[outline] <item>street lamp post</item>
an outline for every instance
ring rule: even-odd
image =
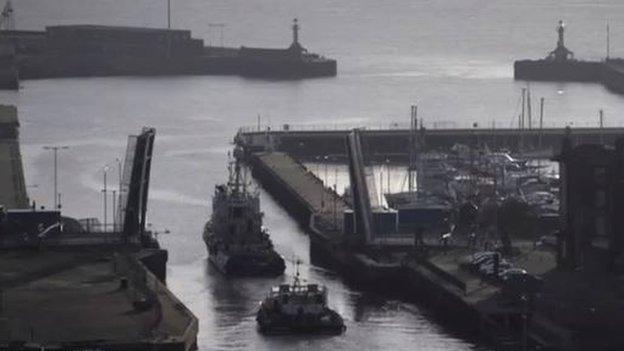
[[[390,177],[390,162],[389,158],[386,158],[386,167],[387,185],[387,192],[389,193],[391,192],[390,187],[391,180]]]
[[[121,224],[121,218],[122,212],[121,214],[122,200],[122,164],[121,160],[118,158],[116,159],[118,171],[118,187],[117,191],[119,198],[119,203],[116,205],[120,208],[115,208],[115,204],[113,205],[114,209],[113,210],[113,214],[115,217],[115,223],[117,223]]]
[[[333,202],[334,206],[334,226],[336,230],[337,228],[337,206],[338,194],[337,189],[338,173],[338,169],[337,165],[335,165],[334,170],[334,186],[333,184],[334,192]]]
[[[70,148],[67,146],[44,146],[43,149],[48,150],[52,150],[54,154],[54,209],[58,209],[60,204],[58,200],[59,199],[58,192],[58,150],[66,149]]]
[[[112,201],[112,205],[113,211],[112,209],[113,219],[113,232],[116,232],[117,223],[116,212],[116,190],[112,190],[112,194],[113,196]]]
[[[104,219],[103,226],[103,231],[106,232],[107,226],[107,172],[109,168],[107,164],[103,169],[103,184],[104,186],[102,191],[103,193],[103,203],[104,207],[103,212],[103,221]]]

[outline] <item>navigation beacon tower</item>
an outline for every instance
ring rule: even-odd
[[[296,17],[293,21],[292,29],[293,41],[289,48],[289,50],[298,54],[300,54],[306,51],[306,49],[302,47],[299,41],[298,35],[300,27],[299,26],[297,18]]]
[[[548,59],[556,61],[565,61],[570,60],[574,58],[573,52],[567,49],[564,44],[564,24],[561,19],[557,28],[558,38],[557,45],[556,49],[550,52],[548,56]]]

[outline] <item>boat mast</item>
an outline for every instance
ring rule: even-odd
[[[527,107],[528,129],[531,130],[532,128],[532,111],[531,98],[530,87],[531,86],[527,85]]]
[[[603,146],[604,144],[604,122],[604,116],[603,111],[601,108],[599,111],[599,119],[600,137],[600,142]]]
[[[524,138],[525,118],[526,96],[526,88],[522,88],[522,92],[521,94],[522,98],[521,115],[520,114],[519,129],[519,152],[522,152],[524,144]]]
[[[241,179],[241,173],[240,175],[241,168],[238,159],[232,160],[230,152],[228,152],[228,157],[229,161],[228,166],[228,171],[229,175],[228,184],[229,188],[232,189],[233,193],[237,195],[240,191]]]
[[[167,27],[170,31],[171,27],[171,0],[167,0]]]
[[[522,88],[522,93],[521,91],[522,97],[521,116],[520,130],[521,129],[523,130],[525,127],[525,118],[526,98],[527,88]]]
[[[606,31],[606,60],[608,61],[610,58],[610,32],[609,23],[607,20]]]
[[[408,176],[408,191],[413,193],[414,189],[414,178],[413,173],[415,165],[416,141],[417,115],[417,105],[411,105],[410,128],[410,138],[409,136],[410,143],[408,151],[409,153]]]
[[[538,142],[539,148],[541,151],[542,146],[543,128],[543,123],[544,103],[544,97],[541,97],[540,102],[540,111],[539,130],[539,137]]]
[[[235,189],[234,187],[235,193],[239,194],[241,181],[240,177],[240,164],[238,160],[239,159],[236,159],[235,164]]]

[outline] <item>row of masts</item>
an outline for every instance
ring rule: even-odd
[[[518,130],[532,130],[534,126],[532,118],[532,107],[530,86],[521,89],[521,112],[518,116]],[[539,127],[539,143],[541,148],[541,141],[542,131],[544,127],[544,108],[545,98],[541,97],[540,99],[538,129]],[[604,112],[601,108],[598,113],[598,125],[600,129],[604,129]]]
[[[521,98],[522,100],[521,112],[518,118],[518,129],[524,130],[525,129],[531,130],[533,127],[532,113],[531,92],[529,87],[525,88],[522,88]],[[540,102],[539,129],[543,129],[544,98],[545,97],[541,97]]]

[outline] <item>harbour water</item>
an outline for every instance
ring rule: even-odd
[[[224,44],[256,46],[286,46],[290,40],[289,24],[297,16],[302,24],[301,42],[311,50],[338,59],[338,77],[297,81],[267,81],[228,77],[91,78],[23,81],[20,92],[0,92],[0,103],[18,105],[28,190],[38,205],[52,205],[52,155],[41,148],[45,145],[69,145],[59,153],[59,186],[65,213],[75,217],[103,217],[102,194],[104,166],[108,163],[108,190],[116,189],[117,159],[123,156],[126,135],[147,124],[158,129],[148,215],[154,231],[170,230],[159,238],[170,254],[168,285],[200,319],[200,350],[267,349],[334,349],[455,350],[483,349],[479,342],[453,332],[431,317],[425,306],[362,291],[345,283],[340,276],[310,264],[309,241],[305,234],[269,196],[262,192],[262,206],[277,249],[286,259],[301,258],[303,278],[329,285],[331,305],[346,318],[347,333],[340,337],[264,338],[255,331],[255,308],[271,285],[290,279],[294,265],[288,264],[286,277],[274,279],[225,279],[208,265],[201,237],[202,226],[209,216],[210,198],[215,183],[225,181],[227,155],[232,137],[240,126],[256,124],[259,113],[262,125],[331,126],[338,124],[384,126],[408,120],[409,105],[416,102],[427,126],[510,126],[515,124],[522,82],[512,81],[513,59],[543,57],[555,44],[555,24],[561,17],[569,24],[566,45],[582,58],[597,59],[603,56],[605,23],[610,21],[612,56],[624,56],[624,48],[612,44],[624,41],[624,4],[616,0],[516,1],[511,0],[375,1],[234,0],[228,1],[172,0],[173,25],[193,30],[194,35],[216,44],[221,39],[209,23],[225,22]],[[165,23],[165,0],[21,0],[14,4],[18,29],[41,29],[45,25],[79,23],[161,26]],[[599,108],[605,110],[605,125],[623,125],[624,97],[612,94],[598,84],[560,83],[531,83],[533,98],[546,98],[545,125],[597,126]],[[394,187],[403,178],[393,176]],[[334,172],[329,168],[330,185]]]

